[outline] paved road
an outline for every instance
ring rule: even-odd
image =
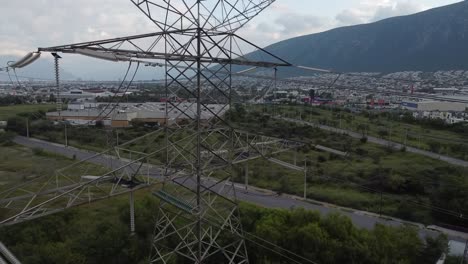
[[[447,156],[441,155],[431,152],[412,147],[407,146],[406,149],[409,152],[418,154],[426,156],[435,159],[441,160],[451,164],[459,166],[468,167],[468,161],[458,159]],[[354,138],[361,139],[363,134],[347,130],[332,127],[323,125],[318,125],[314,123],[289,118],[281,117],[277,117],[277,119],[281,119],[287,121],[294,122],[299,124],[308,125],[315,127],[317,127],[321,129],[338,133],[346,134]],[[383,139],[370,136],[367,136],[369,142],[385,146],[391,146],[396,149],[400,150],[405,145],[391,141]]]
[[[298,197],[287,195],[279,196],[270,191],[249,187],[248,192],[243,184],[235,184],[237,197],[239,200],[255,204],[269,208],[280,208],[284,209],[297,208],[302,208],[318,211],[322,214],[326,214],[338,212],[349,217],[356,226],[367,229],[371,229],[378,223],[390,226],[400,226],[406,223],[412,224],[418,227],[420,231],[420,235],[424,237],[429,236],[436,236],[438,232],[426,229],[420,224],[407,222],[397,219],[393,219],[389,217],[385,219],[380,218],[376,215],[371,213],[344,208],[339,207],[329,204],[312,201],[307,202]],[[18,144],[33,148],[41,148],[47,151],[57,153],[69,157],[75,157],[80,160],[86,159],[90,162],[114,168],[120,166],[126,162],[113,159],[109,156],[100,155],[96,156],[97,153],[70,147],[66,147],[62,145],[35,139],[31,139],[23,137],[16,137],[14,141]],[[463,242],[468,238],[468,234],[458,233],[446,233],[451,240]],[[159,170],[156,169],[150,172],[151,175],[159,176]]]

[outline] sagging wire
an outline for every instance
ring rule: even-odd
[[[122,79],[117,90],[112,97],[110,101],[104,108],[97,116],[97,117],[92,120],[91,120],[87,123],[90,124],[94,121],[98,120],[110,106],[114,100],[117,96],[118,92],[119,93],[123,86],[125,81],[126,81],[128,74],[131,68],[132,62],[130,61],[127,69],[123,79]],[[101,118],[102,121],[105,118]]]
[[[140,61],[139,63],[138,61],[137,66],[132,77],[127,86],[125,89],[124,93],[125,95],[133,82],[136,75],[138,71],[140,66]],[[100,119],[102,120],[108,117],[120,104],[122,100],[123,96],[121,96],[118,101],[117,103],[114,103],[113,108],[109,111],[106,113],[107,114]],[[108,106],[113,103],[109,103],[106,108],[100,114],[101,116],[108,107]],[[98,116],[95,120],[96,120],[100,117]],[[130,67],[131,65],[131,61],[129,65]],[[116,95],[115,93],[114,98]],[[123,85],[123,82],[122,83]]]

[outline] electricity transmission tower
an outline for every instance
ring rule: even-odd
[[[116,162],[118,167],[97,177],[84,176],[87,170],[72,173],[81,176],[73,181],[63,183],[72,176],[63,174],[51,179],[37,193],[37,186],[31,184],[29,194],[16,197],[18,188],[10,189],[0,202],[5,208],[16,202],[22,210],[0,223],[10,224],[52,213],[88,200],[101,199],[152,185],[151,180],[163,178],[163,187],[153,192],[161,201],[158,212],[152,248],[151,263],[174,263],[171,261],[187,261],[195,263],[249,263],[239,217],[234,185],[231,178],[233,165],[261,157],[269,159],[272,155],[298,147],[298,143],[247,133],[234,128],[227,113],[236,103],[236,94],[232,87],[233,73],[254,68],[268,68],[273,69],[290,64],[237,35],[236,31],[275,1],[272,0],[130,0],[157,26],[158,32],[140,35],[45,48],[40,48],[39,52],[79,54],[105,60],[129,62],[129,69],[132,64],[161,67],[165,70],[165,122],[162,129],[154,133],[164,133],[164,140],[157,140],[158,149],[130,150],[131,144],[117,147],[116,156],[121,157],[122,153],[138,153],[128,160]],[[138,176],[149,160],[159,163],[158,175],[143,181]],[[243,49],[257,52],[255,56],[244,56]],[[97,189],[103,192],[103,196],[96,196]]]

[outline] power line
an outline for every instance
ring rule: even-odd
[[[124,92],[124,94],[128,92],[128,90],[132,83],[138,71],[140,64],[141,63],[138,63],[134,73]],[[123,96],[121,96],[116,104],[114,104],[112,109],[111,110],[107,112],[107,114],[103,117],[100,119],[104,119],[108,117],[117,107],[121,103]],[[95,120],[97,120],[101,114],[106,110],[104,109],[98,116]],[[112,103],[108,103],[110,104],[107,104],[106,108],[107,110],[107,107]],[[120,86],[118,91],[119,92],[121,87]],[[113,95],[116,96],[116,95],[117,94]]]
[[[118,88],[116,93],[114,93],[114,94],[110,101],[104,108],[98,115],[95,119],[89,122],[90,123],[93,121],[97,120],[107,109],[111,104],[114,99],[116,98],[117,94],[123,86],[123,85],[126,80],[128,74],[131,68],[132,62],[129,62],[129,64],[123,79],[120,84]],[[138,69],[138,67],[133,76],[134,77]],[[129,87],[128,85],[127,87]]]

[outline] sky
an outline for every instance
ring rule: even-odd
[[[2,3],[0,11],[0,68],[5,64],[5,59],[11,56],[24,56],[27,52],[34,51],[39,47],[43,47],[130,35],[157,31],[154,25],[128,0],[15,0]],[[339,27],[372,22],[391,17],[411,14],[432,8],[459,2],[461,0],[329,0],[325,1],[311,0],[278,0],[237,33],[243,37],[262,47],[285,39],[302,35],[316,33]],[[71,72],[74,76],[86,79],[118,79],[126,66],[111,66],[108,62],[97,68],[95,59],[79,58],[75,55],[67,55],[74,58],[67,59],[62,66],[67,72]],[[111,67],[112,71],[106,70],[98,70]],[[40,60],[49,60],[49,56]]]

